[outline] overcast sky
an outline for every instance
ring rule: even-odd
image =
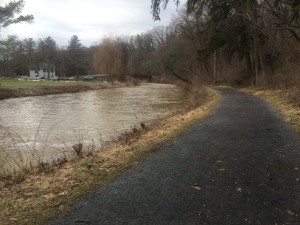
[[[98,42],[106,36],[132,35],[145,32],[156,26],[168,25],[172,17],[177,14],[177,9],[172,0],[170,0],[169,4],[166,10],[162,10],[161,15],[161,21],[153,21],[151,13],[151,0],[25,0],[25,6],[22,15],[31,14],[35,17],[33,24],[25,24],[25,23],[13,25],[1,29],[1,39],[5,38],[8,34],[12,35],[15,34],[21,39],[31,37],[36,40],[40,38],[52,37],[56,41],[59,46],[66,46],[72,35],[77,35],[85,47]],[[9,2],[9,0],[1,0],[1,6],[3,6],[3,2]],[[187,1],[182,0],[181,5]]]

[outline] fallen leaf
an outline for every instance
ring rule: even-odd
[[[67,194],[67,191],[66,191],[59,193],[58,196],[63,196]]]
[[[291,210],[287,210],[287,213],[290,215],[294,215],[294,214]]]
[[[196,183],[193,185],[192,184],[192,188],[196,189],[197,190],[201,190],[202,189],[200,185]]]
[[[242,192],[244,190],[240,187],[239,187],[237,188],[236,189],[237,192]]]
[[[31,175],[29,178],[29,179],[34,180],[40,179],[41,177],[37,175]]]
[[[14,222],[19,220],[16,218],[11,218],[8,220],[13,221],[14,221]]]
[[[35,194],[32,192],[27,193],[23,194],[26,196],[31,196]]]
[[[5,183],[0,181],[0,189],[4,188],[5,187]]]
[[[299,170],[299,168],[298,167],[294,167],[294,170]]]
[[[50,193],[43,195],[42,198],[49,199],[51,199],[55,197],[56,196],[52,193]]]

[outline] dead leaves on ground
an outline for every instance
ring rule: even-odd
[[[290,215],[295,215],[291,210],[287,210],[287,214]]]
[[[19,219],[15,218],[12,217],[8,219],[12,222],[17,222],[18,220]]]
[[[45,199],[47,200],[51,199],[55,197],[55,196],[52,192],[47,194],[46,194],[41,197]]]
[[[244,190],[240,187],[237,187],[235,190],[238,192],[242,192]]]
[[[200,184],[196,183],[192,185],[192,189],[193,188],[198,191],[202,190],[202,186],[201,188]]]

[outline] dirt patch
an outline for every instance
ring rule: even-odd
[[[101,150],[93,152],[83,157],[74,159],[70,161],[54,167],[49,173],[45,172],[36,174],[27,175],[25,179],[20,183],[11,185],[9,181],[0,182],[0,224],[45,224],[45,221],[61,212],[68,210],[73,203],[75,199],[106,184],[114,179],[123,171],[136,165],[155,149],[154,147],[167,140],[172,138],[185,130],[192,123],[205,117],[212,108],[217,102],[218,96],[215,91],[210,90],[206,102],[200,107],[187,113],[182,113],[163,120],[156,123],[151,128],[143,127],[144,131],[137,136],[133,136],[129,142],[122,142]]]

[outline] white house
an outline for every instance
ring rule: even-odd
[[[57,79],[56,72],[55,74],[55,69],[49,69],[41,68],[43,69],[35,70],[30,69],[30,79],[39,80],[39,79],[43,79],[52,80]]]

